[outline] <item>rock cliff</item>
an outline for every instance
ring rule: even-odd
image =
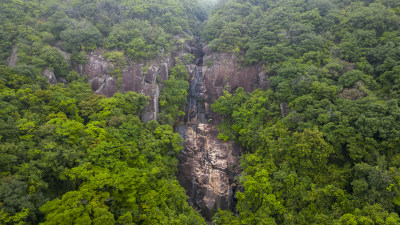
[[[120,77],[110,75],[118,68],[113,63],[105,59],[101,54],[92,53],[88,55],[88,63],[83,68],[83,73],[87,75],[93,91],[97,94],[101,94],[110,97],[119,91],[123,92],[132,91],[146,95],[151,97],[150,104],[143,114],[141,119],[145,122],[155,119],[157,119],[158,107],[158,102],[161,86],[161,81],[167,80],[169,76],[168,72],[173,64],[172,58],[166,58],[155,61],[150,64],[150,66],[146,66],[143,64],[136,64],[128,60],[128,65],[123,67],[121,73]]]
[[[247,91],[251,91],[257,88],[261,88],[266,89],[268,85],[267,79],[267,75],[260,65],[240,68],[237,57],[233,54],[227,53],[211,53],[206,46],[203,50],[198,45],[193,47],[192,54],[196,55],[196,63],[188,66],[191,86],[189,92],[187,116],[185,125],[177,128],[178,131],[184,139],[184,150],[180,152],[179,156],[178,173],[178,179],[180,183],[185,189],[190,202],[195,208],[199,209],[204,217],[209,220],[217,209],[224,209],[235,210],[235,205],[236,199],[235,194],[238,188],[235,178],[239,173],[239,157],[242,152],[242,147],[232,142],[224,142],[218,139],[218,131],[216,126],[222,118],[211,111],[211,104],[222,95],[224,90],[233,91],[238,87],[242,87]]]
[[[50,84],[55,85],[57,84],[57,80],[55,75],[54,72],[53,72],[48,68],[44,68],[42,72],[42,76],[43,76],[47,79]]]
[[[232,142],[224,142],[218,139],[218,131],[214,125],[200,123],[196,125],[186,126],[184,133],[184,150],[179,154],[178,179],[183,187],[184,187],[189,198],[189,203],[199,209],[204,217],[209,220],[217,209],[228,209],[233,210],[235,206],[235,194],[237,186],[235,178],[239,173],[239,156],[242,150],[240,146]]]
[[[259,88],[264,90],[268,88],[268,76],[262,66],[258,64],[253,66],[243,67],[240,64],[236,55],[232,53],[212,53],[207,46],[202,50],[206,53],[203,60],[206,67],[204,70],[204,80],[203,84],[206,88],[205,94],[206,108],[207,116],[213,119],[218,119],[218,116],[213,113],[210,107],[210,105],[222,95],[224,90],[229,91],[233,91],[242,86],[247,93]]]

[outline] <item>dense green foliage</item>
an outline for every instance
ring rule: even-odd
[[[176,122],[179,117],[185,115],[184,108],[187,104],[187,98],[189,86],[188,82],[189,78],[185,65],[178,63],[175,67],[171,68],[168,81],[164,81],[164,86],[163,90],[160,95],[160,101],[159,99],[160,108],[159,119],[160,123],[172,125]]]
[[[202,21],[207,17],[207,8],[204,3],[190,0],[158,0],[154,1],[134,0],[76,0],[72,1],[50,0],[43,1],[39,0],[24,1],[16,0],[5,0],[0,2],[0,63],[4,64],[14,47],[18,55],[17,65],[22,67],[28,65],[39,70],[45,67],[51,68],[57,76],[66,76],[65,68],[66,64],[59,50],[61,49],[68,53],[72,53],[71,63],[83,61],[76,57],[81,53],[92,51],[98,48],[102,48],[110,51],[115,50],[123,51],[127,56],[136,61],[143,61],[169,55],[175,48],[175,40],[172,36],[179,35],[183,36],[188,32],[198,32]]]
[[[161,125],[154,121],[142,123],[139,117],[149,101],[147,97],[131,92],[116,94],[111,98],[93,95],[90,85],[73,70],[87,62],[87,53],[100,49],[105,58],[116,65],[115,73],[125,66],[129,58],[137,62],[147,62],[158,57],[167,57],[191,33],[198,33],[202,21],[206,19],[210,5],[190,0],[158,0],[154,1],[130,0],[75,0],[71,1],[49,0],[22,1],[18,0],[0,1],[0,64],[5,64],[12,52],[16,54],[15,70],[0,65],[0,224],[204,224],[204,220],[187,204],[185,192],[176,180],[177,154],[182,148],[182,140],[169,125]],[[173,125],[174,120],[181,114],[185,105],[188,86],[186,67],[180,64],[171,69],[171,79],[165,81],[162,98],[167,103],[161,106],[160,123]],[[63,77],[68,81],[68,85],[49,86],[47,80],[40,75],[45,68],[53,71],[58,80]]]
[[[266,91],[257,90],[252,93],[246,93],[240,88],[234,93],[227,93],[212,105],[213,110],[224,116],[225,120],[220,126],[220,139],[237,141],[246,148],[241,164],[243,171],[240,179],[245,191],[238,193],[237,217],[227,211],[220,211],[213,220],[218,224],[400,224],[400,168],[400,96],[398,91],[400,60],[400,1],[327,1],[323,0],[301,1],[284,0],[276,1],[251,1],[229,0],[215,12],[205,26],[203,34],[213,50],[233,52],[241,58],[243,64],[251,65],[255,63],[263,64],[270,77],[270,89]],[[290,113],[282,120],[281,109],[287,105]]]
[[[241,161],[242,174],[237,178],[244,189],[237,193],[236,213],[220,210],[212,220],[217,224],[400,224],[400,0],[220,0],[201,32],[201,27],[215,1],[179,0],[44,0],[1,0],[0,5],[0,64],[5,64],[12,52],[18,54],[15,69],[0,65],[0,224],[205,224],[204,220],[187,204],[185,192],[176,180],[177,154],[182,148],[182,139],[171,128],[184,113],[189,85],[185,64],[193,62],[194,55],[186,54],[170,71],[170,78],[161,85],[159,122],[142,123],[139,116],[148,104],[148,97],[132,92],[119,93],[110,98],[93,95],[89,84],[73,70],[87,62],[87,53],[101,48],[104,57],[115,64],[117,74],[129,61],[144,62],[171,55],[191,33],[200,34],[212,51],[236,53],[243,66],[263,65],[269,76],[269,89],[245,93],[242,88],[226,93],[211,108],[225,118],[219,126],[221,139],[236,141],[246,149]],[[41,73],[46,68],[52,70],[57,78],[65,78],[69,85],[50,86]],[[289,111],[283,119],[281,111]]]
[[[156,122],[142,123],[138,117],[148,103],[147,97],[131,92],[116,94],[111,98],[93,95],[89,85],[80,81],[74,81],[65,88],[59,85],[46,88],[39,85],[41,77],[27,77],[1,65],[0,70],[0,157],[0,197],[1,207],[0,218],[1,224],[12,224],[19,221],[31,224],[98,224],[204,224],[203,219],[187,204],[185,192],[175,179],[177,154],[182,148],[181,139],[169,125],[160,125]]]

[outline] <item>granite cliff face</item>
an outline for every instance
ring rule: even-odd
[[[50,84],[55,85],[58,83],[57,80],[56,76],[55,76],[54,72],[53,72],[49,69],[48,68],[44,68],[42,72],[42,76],[43,76],[47,79]]]
[[[201,211],[202,215],[209,220],[217,209],[227,209],[234,210],[235,206],[235,193],[238,187],[235,178],[239,173],[239,157],[242,151],[240,146],[232,142],[223,142],[217,138],[218,132],[215,125],[201,123],[190,125],[185,126],[183,135],[185,139],[184,145],[185,147],[179,156],[178,177],[180,184],[184,187],[189,198],[189,203]]]
[[[121,72],[120,85],[117,76],[112,76],[111,73],[115,71],[117,67],[111,62],[107,60],[100,54],[92,53],[88,55],[88,63],[83,66],[83,73],[87,75],[93,91],[97,94],[105,95],[105,96],[110,97],[119,91],[123,92],[132,91],[146,95],[151,97],[150,104],[142,116],[142,120],[146,122],[157,118],[158,108],[158,100],[161,87],[161,81],[167,80],[169,76],[168,72],[173,64],[173,60],[169,58],[162,59],[154,62],[149,66],[146,67],[144,64],[136,64],[130,61],[127,66],[123,67]]]
[[[262,66],[258,64],[252,66],[246,67],[241,66],[236,55],[232,53],[212,53],[206,45],[203,50],[205,54],[203,61],[206,66],[204,70],[204,79],[203,84],[206,88],[205,94],[206,108],[207,113],[210,118],[218,120],[218,116],[213,113],[210,107],[210,105],[222,95],[224,90],[229,91],[233,91],[242,86],[246,92],[250,92],[258,88],[264,90],[268,88],[268,76]]]
[[[199,210],[206,219],[210,220],[214,213],[218,209],[227,209],[235,211],[236,198],[235,194],[239,187],[235,179],[239,172],[239,157],[242,152],[241,146],[232,142],[224,142],[218,139],[218,131],[216,126],[221,120],[220,116],[212,112],[210,105],[222,95],[224,90],[232,91],[238,87],[242,87],[247,91],[251,91],[257,88],[261,88],[266,89],[268,85],[267,76],[260,65],[248,67],[240,68],[237,58],[234,54],[226,53],[211,53],[206,46],[203,50],[199,44],[192,48],[192,52],[196,57],[195,63],[187,67],[189,72],[191,85],[188,99],[189,103],[184,125],[177,128],[178,131],[184,139],[184,150],[179,154],[178,177],[180,184],[184,187],[189,198],[189,203]]]

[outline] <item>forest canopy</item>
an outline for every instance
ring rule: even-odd
[[[212,224],[384,224],[389,225],[400,224],[400,0],[389,0],[140,0],[1,0],[0,5],[0,224],[207,224],[200,214],[188,204],[186,193],[176,179],[178,154],[183,148],[183,139],[173,128],[185,113],[190,79],[186,65],[196,57],[190,54],[175,60],[169,71],[169,79],[162,82],[158,105],[160,109],[158,121],[142,122],[141,115],[149,104],[150,98],[135,92],[116,93],[110,98],[94,94],[84,74],[78,73],[78,68],[88,62],[87,54],[99,50],[107,60],[121,66],[131,62],[146,65],[153,60],[174,55],[182,42],[197,37],[215,53],[227,53],[237,58],[241,67],[258,65],[268,76],[268,88],[247,93],[241,88],[228,89],[210,108],[224,119],[218,126],[220,140],[237,142],[245,149],[240,161],[241,173],[236,179],[240,187],[235,197],[236,207],[233,211],[216,210]],[[42,73],[50,70],[61,83],[51,86]]]
[[[140,117],[150,101],[149,97],[133,92],[117,93],[111,98],[94,94],[85,74],[78,74],[78,67],[88,62],[87,53],[101,49],[105,58],[119,66],[125,66],[127,59],[140,63],[170,55],[176,48],[177,36],[185,37],[199,31],[200,25],[207,17],[209,7],[197,1],[173,0],[144,1],[138,0],[78,0],[70,1],[48,0],[29,1],[7,0],[0,2],[0,184],[0,224],[205,224],[204,219],[188,204],[185,192],[176,179],[177,155],[182,148],[182,138],[167,123],[178,115],[182,107],[165,109],[166,120],[161,124],[155,121],[143,123]],[[176,85],[187,91],[187,78],[182,77],[182,67],[177,66],[170,70],[175,80],[166,81],[164,90],[167,101],[182,101],[187,95],[175,96],[172,91]],[[42,71],[52,71],[58,80],[66,80],[54,86],[49,84]]]
[[[261,64],[269,76],[269,89],[245,93],[240,87],[236,91],[228,92],[212,105],[213,110],[223,116],[224,120],[219,127],[221,139],[236,141],[247,149],[241,161],[242,173],[239,179],[245,190],[238,195],[237,215],[221,210],[214,218],[215,224],[400,224],[399,211],[400,104],[400,96],[398,91],[400,58],[400,2],[383,0],[369,1],[327,1],[323,0],[303,1],[280,0],[276,1],[252,1],[230,0],[215,9],[203,29],[202,36],[214,52],[230,52],[239,58],[243,66]]]
[[[74,81],[65,88],[60,83],[56,86],[46,86],[46,81],[42,81],[44,87],[39,86],[40,78],[30,78],[4,66],[0,66],[0,141],[0,169],[0,197],[1,203],[0,220],[1,224],[88,224],[203,224],[205,220],[187,204],[184,190],[178,183],[175,176],[177,165],[177,154],[182,148],[182,138],[168,125],[161,125],[155,121],[142,123],[139,116],[148,103],[148,97],[133,92],[119,93],[110,98],[93,94],[89,84],[81,80]]]

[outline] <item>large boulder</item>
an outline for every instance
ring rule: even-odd
[[[53,86],[57,84],[57,79],[53,71],[52,71],[48,68],[44,68],[42,72],[42,75],[47,79],[49,83],[53,85]]]

